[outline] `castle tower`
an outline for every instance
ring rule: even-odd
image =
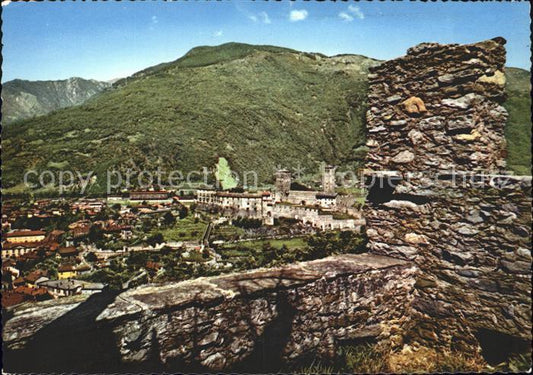
[[[291,171],[284,169],[276,171],[275,177],[276,201],[284,201],[288,197],[291,184]]]
[[[322,184],[324,193],[329,194],[334,194],[335,192],[336,183],[335,178],[335,173],[336,167],[330,165],[326,165],[328,166],[325,166],[324,171],[322,177]]]

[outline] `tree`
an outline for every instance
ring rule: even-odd
[[[89,241],[93,243],[101,242],[103,240],[104,236],[102,229],[98,226],[96,225],[92,225],[89,230],[88,237]]]
[[[182,219],[186,218],[188,215],[188,209],[184,205],[180,205],[179,210],[179,218]]]
[[[97,261],[97,257],[95,253],[93,252],[89,252],[85,257],[87,261],[91,262],[95,262]]]
[[[168,255],[170,252],[171,254],[172,248],[168,246],[163,246],[160,251],[161,254],[164,255]]]
[[[145,265],[149,257],[148,253],[143,251],[139,252],[131,252],[128,257],[127,260],[128,268],[131,270],[136,270]]]
[[[110,270],[111,270],[118,273],[123,271],[124,269],[123,265],[121,261],[116,259],[112,259],[110,262]]]
[[[153,247],[160,243],[162,243],[164,242],[164,238],[163,234],[158,232],[158,233],[148,237],[146,241],[148,245],[152,246]]]
[[[176,223],[176,219],[173,214],[169,211],[167,211],[163,216],[163,224],[166,226],[170,226]]]

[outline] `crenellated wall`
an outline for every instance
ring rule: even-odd
[[[413,261],[421,270],[416,283],[410,323],[404,327],[404,339],[407,343],[475,352],[479,347],[480,335],[489,331],[527,340],[531,340],[531,176],[505,176],[505,144],[503,135],[507,113],[500,103],[505,99],[503,67],[505,60],[504,39],[495,39],[469,45],[422,44],[409,50],[407,56],[392,60],[372,69],[370,76],[370,108],[367,114],[368,138],[368,183],[374,182],[370,188],[365,216],[370,250],[374,253]]]

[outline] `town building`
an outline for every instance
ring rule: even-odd
[[[2,259],[5,259],[13,257],[18,257],[27,254],[36,250],[41,246],[42,242],[28,242],[20,243],[6,242],[2,245],[1,254]]]
[[[129,201],[148,201],[155,202],[153,201],[160,202],[171,202],[171,199],[169,197],[169,192],[165,191],[133,191],[129,193]]]
[[[39,284],[40,287],[44,288],[51,294],[55,297],[62,297],[80,294],[83,288],[83,283],[79,281],[75,280],[49,280]]]
[[[323,230],[336,229],[359,230],[365,224],[360,212],[352,209],[348,210],[345,204],[339,204],[339,197],[335,192],[335,168],[331,166],[326,166],[322,182],[325,191],[316,191],[300,187],[292,189],[291,175],[288,170],[278,170],[275,175],[275,192],[260,192],[256,193],[219,191],[212,189],[197,189],[197,202],[200,207],[214,207],[221,210],[223,214],[234,217],[245,217],[262,219],[265,225],[273,225],[276,218],[290,218],[298,220]]]
[[[79,250],[76,247],[70,246],[69,247],[65,247],[59,248],[58,253],[61,258],[71,258],[75,257],[79,254]]]
[[[39,230],[17,230],[5,234],[5,238],[7,242],[12,243],[32,243],[39,242],[45,239],[46,232]]]
[[[59,266],[57,271],[58,279],[60,280],[73,278],[77,276],[76,270],[74,265],[70,264],[64,264]]]

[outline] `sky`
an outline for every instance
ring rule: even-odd
[[[507,65],[530,70],[529,2],[387,2],[273,1],[151,1],[103,2],[3,2],[2,11],[3,50],[2,83],[13,79],[44,80],[64,79],[75,76],[89,79],[108,80],[124,77],[147,67],[179,58],[192,48],[201,45],[217,45],[229,42],[276,45],[309,52],[319,52],[327,55],[344,54],[359,54],[379,59],[390,59],[404,55],[408,48],[422,42],[457,43],[471,43],[500,36],[507,39]]]

